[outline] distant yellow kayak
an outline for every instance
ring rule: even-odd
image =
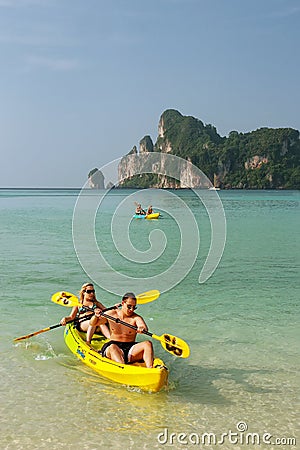
[[[95,335],[90,347],[83,338],[83,334],[77,330],[73,324],[68,324],[65,328],[64,336],[65,342],[69,349],[85,364],[91,368],[100,375],[112,381],[125,385],[137,387],[145,391],[156,392],[166,385],[168,380],[168,370],[161,359],[155,357],[153,368],[146,368],[144,363],[123,364],[115,362],[105,357],[102,357],[98,352],[102,347],[104,343],[109,340],[101,336]]]

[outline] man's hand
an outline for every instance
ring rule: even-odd
[[[137,326],[137,333],[144,333],[142,332],[147,331],[147,329],[143,326]]]

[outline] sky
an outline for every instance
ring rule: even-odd
[[[184,115],[193,116],[216,127],[220,135],[227,136],[230,131],[248,132],[263,127],[290,127],[300,130],[300,61],[299,56],[300,34],[300,0],[29,0],[0,0],[0,187],[82,187],[86,181],[88,172],[125,155],[147,134],[156,142],[160,115],[167,109],[176,109]]]

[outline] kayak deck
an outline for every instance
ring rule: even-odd
[[[162,387],[166,385],[168,380],[168,370],[161,359],[155,357],[153,368],[146,368],[145,363],[121,364],[101,356],[98,352],[108,340],[102,336],[94,335],[91,345],[87,344],[83,337],[84,334],[79,332],[73,324],[68,324],[65,328],[64,336],[65,342],[69,349],[85,364],[91,368],[100,375],[112,381],[125,385],[134,386],[146,391],[155,392],[159,391]]]

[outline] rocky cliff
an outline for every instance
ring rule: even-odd
[[[230,132],[228,137],[223,137],[219,135],[215,127],[191,116],[184,116],[176,110],[167,110],[161,115],[158,126],[158,135],[155,145],[148,134],[139,142],[139,150],[135,146],[128,155],[133,155],[131,159],[127,157],[123,158],[119,166],[119,172],[120,186],[173,188],[196,187],[207,187],[207,180],[199,175],[198,171],[193,170],[193,165],[204,173],[216,187],[227,188],[263,189],[267,188],[300,189],[300,150],[299,131],[289,128],[281,128],[277,129],[263,128],[248,133]],[[188,163],[181,165],[181,169],[176,175],[180,178],[175,179],[170,177],[161,170],[149,166],[146,155],[155,152],[177,156],[184,160]],[[144,164],[148,165],[146,172]]]

